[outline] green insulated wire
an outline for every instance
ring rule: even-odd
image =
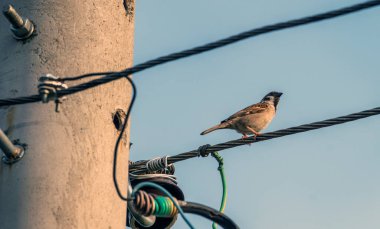
[[[222,199],[219,212],[224,213],[225,207],[226,207],[227,193],[227,185],[226,178],[224,173],[224,169],[223,164],[224,166],[223,158],[217,153],[219,152],[213,152],[211,155],[216,159],[219,164],[218,169],[219,170],[222,182],[223,190]],[[212,224],[212,228],[215,229],[217,228],[217,224],[215,222]]]

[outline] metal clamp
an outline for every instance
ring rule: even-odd
[[[0,128],[0,147],[4,154],[3,158],[2,156],[2,161],[6,164],[12,164],[20,160],[24,155],[24,147],[20,146],[22,145],[17,145],[13,144],[3,131]]]
[[[38,90],[41,97],[43,103],[47,103],[51,100],[54,100],[56,104],[56,112],[58,112],[58,106],[65,98],[66,97],[59,98],[57,94],[57,91],[68,88],[68,86],[60,81],[59,78],[51,74],[47,74],[45,75],[40,77],[39,80]]]
[[[28,19],[27,18],[23,19],[17,12],[12,5],[5,5],[3,9],[3,13],[10,23],[11,23],[10,28],[13,34],[14,38],[20,40],[24,40],[28,38],[33,34],[34,30],[34,26],[32,22]]]

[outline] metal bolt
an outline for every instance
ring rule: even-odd
[[[14,145],[2,130],[0,128],[0,147],[4,154],[3,158],[2,159],[4,163],[8,164],[12,164],[16,162],[22,158],[24,154],[24,149],[23,147]]]
[[[48,103],[49,101],[49,91],[47,90],[43,90],[41,91],[40,92],[41,96],[42,94],[42,102],[44,103]]]
[[[13,34],[16,39],[23,40],[29,38],[32,34],[34,30],[34,26],[29,19],[26,18],[25,20],[19,15],[12,5],[6,5],[8,6],[4,6],[3,11],[4,16],[6,17],[11,24],[10,28],[13,33]]]
[[[4,16],[5,16],[12,25],[16,28],[17,28],[21,27],[24,23],[23,19],[22,18],[13,7],[12,5],[6,5],[8,6],[4,6],[3,11]]]

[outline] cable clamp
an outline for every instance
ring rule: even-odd
[[[163,156],[165,157],[160,157],[154,158],[150,160],[146,163],[146,167],[149,173],[150,172],[154,172],[160,170],[166,170],[168,167],[168,161],[167,163],[168,156]]]
[[[200,146],[197,151],[198,151],[198,157],[202,156],[203,157],[207,157],[209,155],[209,151],[208,153],[207,150],[211,145],[209,144],[205,144],[207,145]]]
[[[58,108],[59,104],[67,97],[63,97],[59,98],[57,94],[58,91],[63,89],[67,89],[68,87],[67,85],[62,82],[61,82],[60,78],[55,76],[51,74],[47,74],[45,75],[40,77],[39,80],[38,88],[39,94],[43,103],[47,103],[51,100],[55,100],[56,106],[55,111],[59,113]]]

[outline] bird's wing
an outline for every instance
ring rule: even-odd
[[[266,103],[259,103],[252,105],[245,108],[240,111],[239,111],[232,115],[228,118],[222,121],[221,123],[229,121],[233,119],[243,117],[247,115],[264,112],[264,111],[268,109],[270,105]]]

